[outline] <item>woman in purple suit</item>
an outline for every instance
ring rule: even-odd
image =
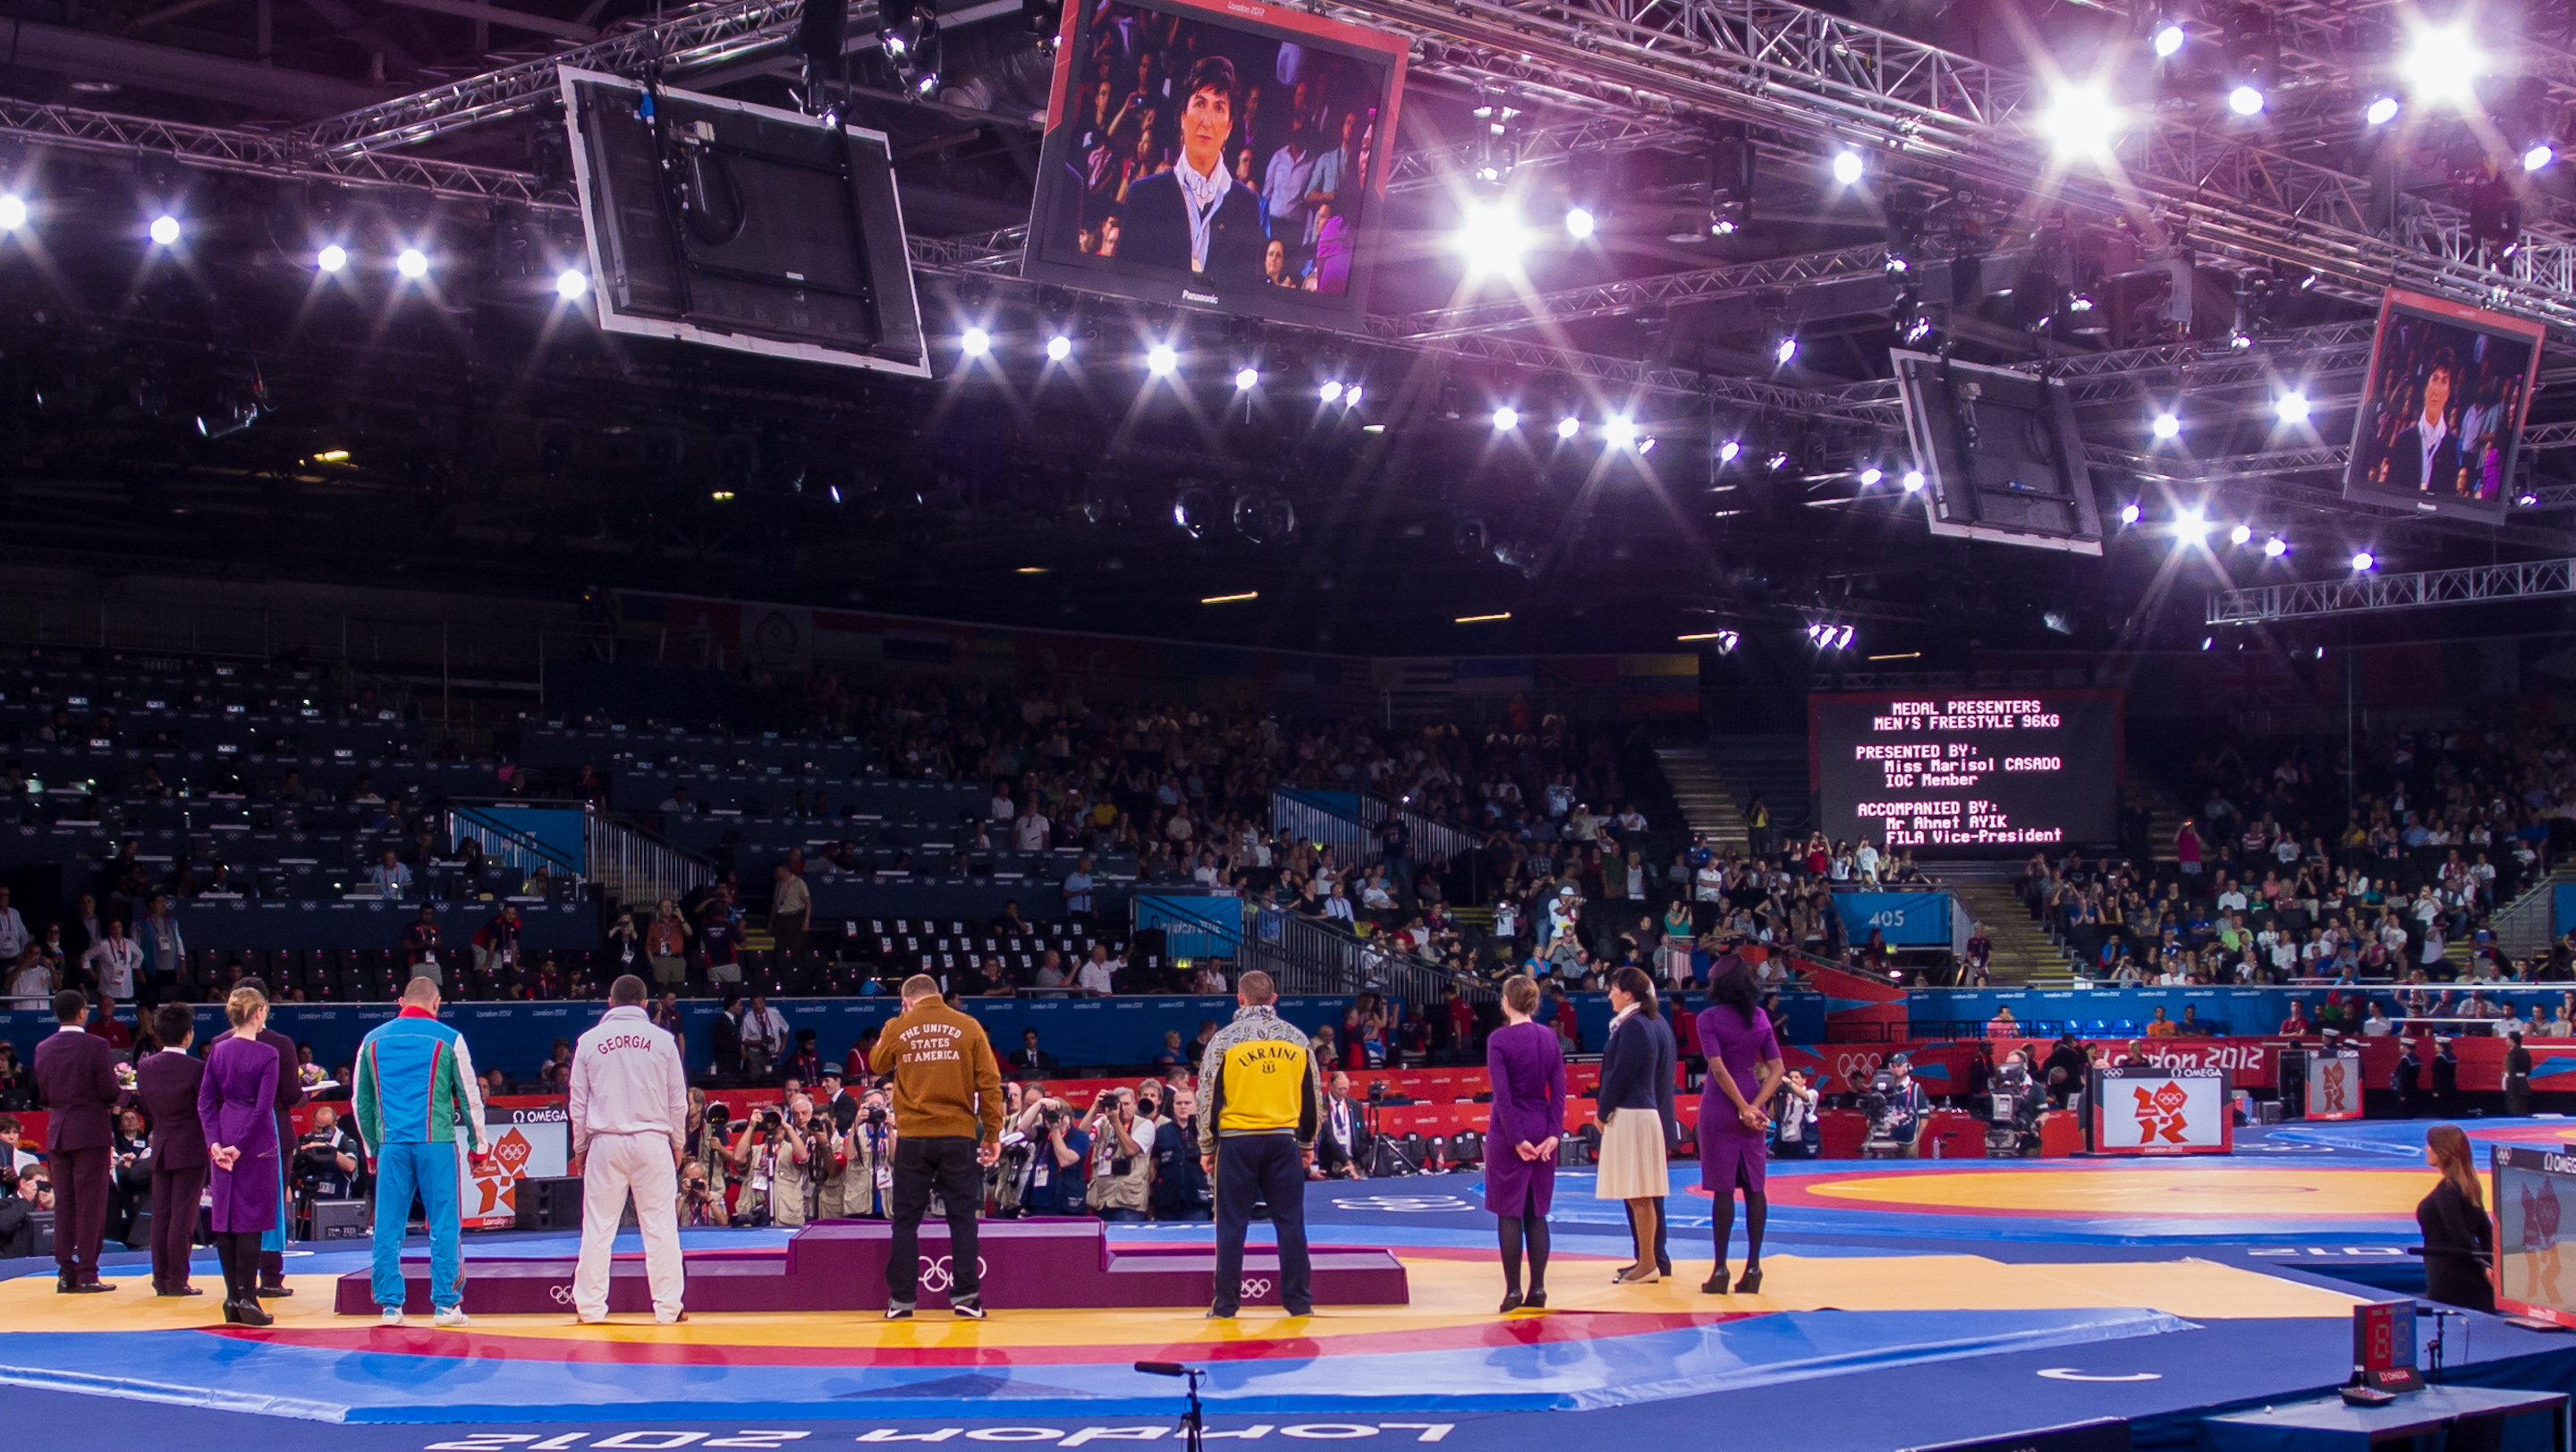
[[[1486,1141],[1485,1207],[1496,1216],[1507,1291],[1499,1309],[1506,1314],[1521,1308],[1544,1309],[1546,1297],[1544,1280],[1550,1245],[1547,1217],[1551,1208],[1557,1151],[1565,1113],[1566,1075],[1562,1052],[1553,1029],[1532,1022],[1540,997],[1536,983],[1524,974],[1507,979],[1501,991],[1507,1025],[1488,1036],[1491,1111]],[[1529,1259],[1529,1290],[1524,1298],[1521,1277],[1524,1245]]]
[[[281,1064],[277,1050],[258,1039],[267,1022],[268,1003],[259,991],[244,986],[233,991],[224,1005],[233,1031],[211,1045],[198,1096],[199,1115],[208,1143],[214,1240],[226,1283],[225,1321],[263,1327],[274,1319],[259,1306],[257,1291],[261,1236],[281,1223],[280,1147],[273,1110]]]
[[[1767,1209],[1765,1186],[1767,1105],[1783,1080],[1784,1063],[1773,1026],[1760,1007],[1758,981],[1742,959],[1729,952],[1720,959],[1696,1025],[1700,1046],[1708,1065],[1697,1131],[1703,1186],[1712,1196],[1715,1264],[1702,1292],[1725,1295],[1735,1194],[1743,1194],[1748,1247],[1744,1276],[1733,1288],[1738,1293],[1758,1293],[1762,1280],[1760,1256]]]

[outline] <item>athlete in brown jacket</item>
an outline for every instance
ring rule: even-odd
[[[962,1319],[982,1319],[976,1220],[982,1198],[982,1167],[996,1159],[1003,1111],[998,1064],[983,1030],[973,1019],[945,1005],[932,978],[918,974],[902,984],[903,1013],[884,1027],[874,1059],[891,1063],[897,1133],[890,1200],[892,1239],[889,1255],[887,1320],[909,1319],[915,1311],[919,1276],[918,1230],[934,1187],[943,1202],[950,1231],[951,1310]]]

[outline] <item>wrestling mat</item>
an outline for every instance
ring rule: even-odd
[[[2111,1414],[2186,1435],[2200,1408],[2330,1386],[2348,1371],[2350,1308],[2411,1268],[2412,1207],[2432,1182],[2368,1124],[2279,1132],[2226,1159],[1908,1163],[1837,1161],[1775,1166],[1763,1294],[1703,1295],[1710,1203],[1681,1164],[1668,1210],[1676,1276],[1650,1288],[1609,1284],[1626,1246],[1617,1205],[1591,1200],[1588,1175],[1560,1176],[1547,1311],[1499,1316],[1500,1277],[1474,1174],[1311,1185],[1308,1212],[1318,1242],[1389,1247],[1405,1262],[1413,1301],[1400,1307],[1323,1307],[1309,1319],[1256,1309],[1229,1323],[1173,1311],[1016,1311],[968,1324],[934,1312],[894,1325],[861,1313],[699,1315],[677,1327],[626,1316],[601,1329],[546,1316],[484,1316],[466,1329],[386,1328],[328,1311],[333,1278],[366,1262],[363,1249],[298,1253],[274,1328],[225,1328],[215,1298],[152,1298],[140,1256],[112,1255],[115,1296],[57,1297],[49,1263],[12,1262],[0,1287],[0,1378],[12,1401],[118,1435],[226,1435],[450,1452],[779,1447],[802,1441],[1148,1441],[1169,1434],[1180,1384],[1134,1371],[1139,1359],[1205,1365],[1210,1427],[1252,1439],[1564,1445],[1533,1413],[1582,1413],[1611,1435],[1690,1435],[1722,1395],[1729,1425],[1810,1448],[1913,1446]],[[2561,1343],[2476,1317],[2451,1358],[2576,1363]],[[468,1237],[468,1257],[569,1255],[569,1236]],[[1206,1226],[1112,1226],[1113,1237],[1167,1243],[1208,1237]],[[776,1245],[784,1231],[692,1231],[691,1245]],[[208,1255],[198,1283],[220,1285]]]

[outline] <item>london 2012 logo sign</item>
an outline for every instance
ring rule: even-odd
[[[2141,1086],[2134,1088],[2136,1115],[2140,1130],[2140,1144],[2151,1144],[2160,1139],[2175,1146],[2185,1144],[2185,1110],[2189,1095],[2178,1082],[2168,1080],[2154,1090]]]

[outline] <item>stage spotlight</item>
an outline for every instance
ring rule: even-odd
[[[1326,380],[1318,390],[1320,400],[1327,405],[1341,399],[1344,390],[1343,386],[1338,380]]]
[[[1794,334],[1783,334],[1773,346],[1772,353],[1776,366],[1786,366],[1795,359],[1799,346],[1798,340]]]
[[[1069,358],[1073,346],[1070,337],[1062,334],[1058,334],[1049,338],[1045,350],[1048,360],[1056,362],[1062,362]]]
[[[2230,535],[2231,543],[2238,546],[2244,546],[2251,541],[2253,531],[2249,525],[2241,523],[2232,528]]]
[[[17,193],[0,193],[0,232],[16,231],[26,225],[29,213],[25,199]]]
[[[1358,406],[1362,399],[1364,391],[1363,385],[1353,384],[1345,391],[1343,403],[1346,408],[1352,408]]]
[[[1589,208],[1578,205],[1569,208],[1565,215],[1564,224],[1569,236],[1578,241],[1590,239],[1595,233],[1597,222],[1595,215]]]
[[[589,285],[586,273],[577,268],[568,268],[560,271],[555,281],[555,290],[560,300],[568,302],[576,301],[586,295]]]
[[[2242,117],[2252,117],[2258,115],[2264,110],[2266,100],[2263,90],[2250,84],[2240,84],[2230,91],[2228,98],[2229,109],[2236,115]]]
[[[1865,487],[1874,487],[1884,479],[1883,471],[1875,465],[1868,465],[1861,469],[1858,476],[1860,484]]]
[[[1721,464],[1732,463],[1740,457],[1743,448],[1739,440],[1730,439],[1723,442],[1719,447],[1717,456]]]
[[[961,336],[961,347],[966,357],[979,359],[990,355],[992,342],[989,332],[981,327],[968,327]]]
[[[2263,547],[2264,554],[2270,558],[2279,558],[2287,552],[2288,546],[2285,540],[2277,535],[2268,538]]]
[[[322,273],[335,274],[341,272],[347,264],[347,252],[341,247],[334,244],[322,247],[317,254],[317,267]]]
[[[1517,271],[1529,239],[1515,209],[1506,201],[1488,203],[1472,203],[1463,208],[1457,246],[1466,259],[1470,275]]]
[[[1147,357],[1149,372],[1156,377],[1169,377],[1177,371],[1178,357],[1176,350],[1166,343],[1156,343],[1150,348]]]
[[[2540,171],[2549,166],[2554,159],[2554,149],[2548,142],[2537,142],[2524,151],[2522,157],[2522,166],[2527,173]]]
[[[2124,503],[2119,513],[2120,522],[2124,525],[2135,525],[2141,517],[2141,508],[2135,501]]]
[[[1507,405],[1496,409],[1492,416],[1492,426],[1498,432],[1515,430],[1520,419],[1516,410]]]
[[[2181,431],[2180,421],[2176,415],[2170,412],[2160,412],[2153,419],[2151,429],[2154,438],[2161,441],[2170,441],[2178,438]]]
[[[2060,156],[2099,155],[2108,152],[2122,125],[2122,115],[2100,83],[2066,84],[2057,93],[2040,120],[2040,130]]]
[[[1657,441],[1653,435],[1646,435],[1639,439],[1636,446],[1637,451],[1641,456],[1651,454],[1655,448]]]
[[[1910,494],[1921,491],[1926,485],[1926,477],[1920,469],[1909,469],[1900,478],[1901,489]]]
[[[2180,25],[2168,20],[2155,31],[2153,38],[2153,47],[2156,55],[2161,58],[2170,58],[2182,48],[2187,38],[2186,33]]]
[[[1864,174],[1864,162],[1856,151],[1844,150],[1836,153],[1831,162],[1831,173],[1837,184],[1848,187],[1857,184]]]
[[[1635,444],[1638,436],[1636,425],[1626,415],[1615,415],[1605,422],[1603,432],[1606,440],[1613,448],[1629,448]]]
[[[2356,572],[2366,572],[2372,570],[2376,563],[2375,558],[2369,550],[2359,550],[2352,555],[2350,562],[2352,570]]]
[[[2198,508],[2180,511],[2175,520],[2174,531],[2178,539],[2194,544],[2205,544],[2208,535],[2214,527]]]
[[[1235,376],[1235,385],[1238,391],[1248,391],[1254,388],[1260,379],[1257,368],[1247,365],[1239,369]]]
[[[2287,425],[2296,425],[2308,422],[2311,414],[2311,404],[2302,391],[2292,391],[2281,396],[2275,403],[2276,416],[2281,423]]]
[[[397,271],[403,278],[415,280],[425,277],[429,269],[429,258],[417,248],[405,248],[398,255],[396,262]]]
[[[1581,427],[1579,418],[1570,415],[1560,419],[1556,429],[1556,436],[1562,441],[1570,441],[1576,437]]]
[[[166,247],[176,245],[181,238],[181,225],[174,216],[164,214],[155,218],[149,226],[149,236],[155,244]]]
[[[2367,124],[2374,127],[2382,126],[2395,119],[2400,109],[2400,103],[2394,95],[2381,94],[2373,98],[2365,108],[2364,117]]]
[[[2462,25],[2423,26],[2416,29],[2400,69],[2416,100],[2454,104],[2474,100],[2476,79],[2487,69],[2485,59]]]

